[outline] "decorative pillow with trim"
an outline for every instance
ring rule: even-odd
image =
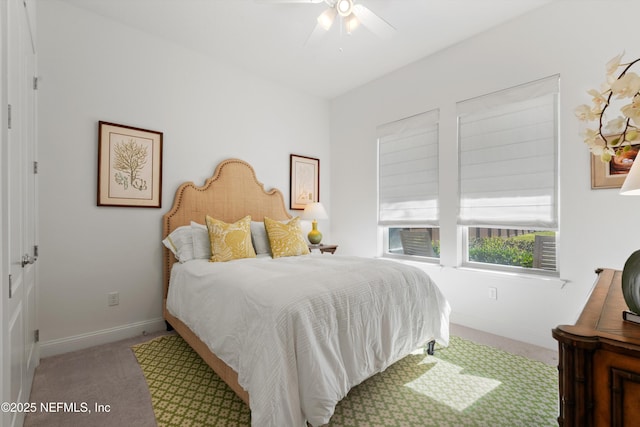
[[[207,230],[208,228],[212,256],[211,254],[210,262],[224,262],[236,259],[249,258],[255,258],[256,254],[252,245],[250,227],[251,217],[247,216],[236,222],[230,224],[213,218],[207,215],[206,218]]]
[[[210,259],[212,254],[211,253],[211,247],[208,229],[207,229],[206,225],[191,221],[191,226],[193,242],[193,259]]]
[[[307,242],[304,237],[299,223],[301,218],[296,217],[287,223],[282,223],[265,217],[264,222],[271,248],[273,258],[292,256],[306,255],[310,253]]]
[[[194,259],[194,252],[192,236],[192,231],[190,226],[182,226],[177,228],[166,237],[162,242],[174,255],[179,262],[182,263]]]

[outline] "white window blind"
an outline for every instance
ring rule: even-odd
[[[558,97],[559,75],[458,103],[460,197],[459,224],[479,226],[510,226],[549,229],[557,229],[557,181]]]
[[[425,224],[438,225],[438,128],[439,110],[435,110],[383,125],[377,128],[379,154],[378,186],[379,206],[379,221],[380,225]]]

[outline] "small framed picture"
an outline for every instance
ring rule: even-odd
[[[291,154],[290,159],[290,209],[295,210],[303,210],[308,203],[319,202],[319,159]]]
[[[162,162],[162,145],[163,133],[159,132],[100,121],[99,126],[98,175],[97,206],[149,207],[156,208],[161,208]]]
[[[591,154],[591,189],[621,188],[636,157],[640,146],[637,145],[619,155],[613,156],[610,162],[602,162],[598,156]]]

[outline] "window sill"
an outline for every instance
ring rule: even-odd
[[[439,265],[441,259],[432,257],[416,256],[400,254],[384,253],[382,256],[382,258],[393,260],[408,261],[426,264]]]
[[[534,271],[530,272],[522,271],[509,271],[505,270],[476,267],[469,265],[462,265],[464,266],[452,267],[457,270],[490,275],[501,277],[512,277],[522,279],[541,281],[548,283],[551,285],[557,285],[561,290],[566,285],[568,281],[559,277],[559,272],[540,272]]]
[[[478,267],[470,265],[456,266],[450,267],[442,265],[439,258],[429,258],[403,255],[383,254],[381,258],[393,261],[413,264],[419,268],[436,269],[442,270],[449,269],[476,274],[480,274],[504,278],[512,278],[520,280],[531,280],[550,285],[562,290],[568,281],[559,277],[557,272],[539,272],[511,271]]]

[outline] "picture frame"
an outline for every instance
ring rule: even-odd
[[[303,210],[308,203],[319,202],[319,173],[320,163],[319,159],[292,154],[290,156],[290,210]]]
[[[602,162],[598,156],[591,154],[591,189],[610,189],[621,188],[638,153],[640,145],[634,145],[632,148],[621,155],[614,156],[610,162]]]
[[[99,121],[98,156],[98,173],[97,206],[142,207],[161,208],[162,183],[162,155],[163,133],[156,131],[102,121]]]

